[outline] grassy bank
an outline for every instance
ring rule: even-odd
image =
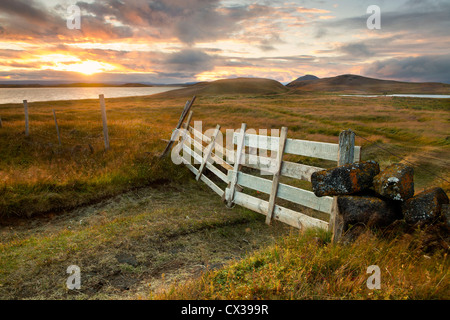
[[[36,213],[71,208],[160,180],[176,180],[179,170],[168,161],[160,163],[156,156],[164,149],[165,143],[162,139],[168,139],[178,120],[186,99],[170,92],[159,95],[143,97],[107,99],[108,126],[112,149],[106,153],[103,149],[102,125],[98,100],[65,101],[29,103],[30,123],[30,136],[25,138],[23,109],[22,105],[0,105],[3,126],[0,131],[0,216],[31,216]],[[284,125],[289,127],[289,137],[336,143],[340,131],[351,127],[357,134],[356,144],[363,146],[363,159],[375,159],[383,166],[401,159],[380,149],[385,148],[415,165],[416,173],[416,191],[432,184],[439,185],[449,192],[449,184],[435,175],[450,181],[449,169],[450,143],[448,132],[450,107],[448,99],[381,98],[342,97],[325,94],[296,95],[288,93],[267,95],[200,95],[194,105],[194,120],[203,120],[203,130],[214,127],[218,122],[224,128],[239,128],[241,122],[247,122],[248,128],[259,129],[279,128]],[[56,109],[63,145],[58,147],[52,109]],[[309,164],[314,164],[314,159],[309,159]]]
[[[30,137],[25,137],[22,105],[0,105],[3,127],[0,132],[0,297],[7,299],[132,299],[136,298],[171,299],[256,299],[260,298],[293,299],[412,299],[447,299],[449,289],[448,260],[445,250],[426,252],[421,246],[425,239],[418,233],[381,240],[368,235],[347,247],[329,245],[329,233],[313,231],[303,234],[280,223],[267,227],[262,216],[239,207],[229,210],[223,204],[220,198],[204,185],[196,182],[186,167],[173,165],[169,157],[161,162],[158,157],[176,125],[186,100],[180,93],[106,100],[111,150],[104,152],[99,100],[66,101],[29,103]],[[440,186],[450,194],[450,184],[436,175],[450,181],[449,99],[378,98],[344,97],[327,94],[292,94],[288,92],[268,95],[245,94],[239,95],[198,95],[193,108],[194,120],[202,120],[203,131],[221,124],[222,130],[239,127],[243,121],[253,130],[289,127],[288,137],[337,143],[340,130],[351,128],[357,133],[356,144],[363,146],[363,160],[376,159],[382,167],[403,159],[414,165],[416,193],[429,186]],[[379,264],[382,274],[382,291],[372,291],[365,287],[367,266]],[[73,264],[80,266],[82,273],[82,289],[77,291],[66,290],[67,267]],[[333,164],[299,157],[288,160],[326,167]],[[58,146],[52,111],[56,110],[63,146]],[[307,182],[301,187],[310,188]]]
[[[33,224],[27,223],[19,224],[0,230],[0,299],[130,299],[145,298],[152,291],[159,291],[174,281],[198,276],[208,268],[218,268],[231,261],[240,259],[258,249],[271,244],[290,231],[284,224],[268,230],[261,215],[239,208],[231,210],[223,206],[220,198],[214,197],[206,186],[192,181],[185,184],[169,183],[128,192],[93,205],[82,207],[65,214],[48,216],[44,218],[34,218]],[[81,270],[81,290],[68,290],[66,286],[67,275],[66,270],[69,265],[78,265]]]
[[[424,252],[423,247],[427,235],[424,231],[398,236],[393,239],[386,239],[367,233],[349,246],[329,244],[330,234],[320,230],[311,230],[305,234],[289,236],[277,243],[223,269],[209,272],[197,279],[175,285],[149,297],[156,299],[279,299],[283,300],[314,299],[393,299],[397,300],[412,299],[450,299],[450,290],[448,250],[435,250],[431,253]],[[366,282],[373,272],[367,273],[368,266],[377,265],[380,269],[380,289],[368,289]]]
[[[109,127],[112,149],[106,152],[103,147],[102,127],[98,103],[94,100],[53,102],[47,103],[30,103],[30,136],[25,138],[23,117],[20,105],[0,105],[3,123],[3,127],[0,131],[0,152],[2,156],[0,162],[0,217],[23,216],[31,216],[36,213],[73,208],[85,204],[112,196],[133,188],[144,186],[163,180],[175,180],[179,178],[180,172],[169,159],[159,162],[158,155],[165,145],[161,138],[167,138],[157,124],[164,119],[153,116],[157,112],[152,108],[136,107],[126,104],[125,100],[118,103],[110,103],[108,113]],[[61,147],[57,144],[56,132],[52,118],[52,107],[56,110],[62,141]],[[168,110],[162,117],[170,115],[170,106],[166,106]]]

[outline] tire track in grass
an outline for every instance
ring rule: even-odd
[[[117,299],[148,295],[152,291],[156,291],[174,281],[181,281],[198,275],[210,266],[218,267],[233,259],[239,259],[249,252],[271,243],[289,232],[290,228],[281,224],[268,228],[263,222],[263,216],[238,207],[231,210],[224,207],[220,199],[202,184],[189,181],[182,185],[172,184],[163,187],[135,190],[90,206],[84,207],[40,224],[1,229],[0,262],[0,297],[4,299],[94,299],[98,298]],[[82,275],[82,289],[78,291],[69,290],[64,286],[67,279],[66,268],[70,265],[79,265]]]

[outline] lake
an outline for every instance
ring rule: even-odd
[[[450,98],[450,95],[444,95],[424,94],[400,94],[380,95],[357,95],[359,94],[352,95],[348,94],[350,95],[342,95],[340,96],[357,97],[385,97],[383,96],[392,97],[403,97],[422,98],[439,98],[441,99]]]
[[[70,100],[93,99],[98,99],[99,94],[104,94],[105,98],[113,98],[150,95],[173,90],[179,89],[182,87],[70,87],[64,88],[58,87],[56,88],[0,88],[0,104],[13,103],[22,103],[24,99],[29,102],[42,101]]]

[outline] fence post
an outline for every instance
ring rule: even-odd
[[[25,119],[25,135],[28,136],[29,136],[29,124],[28,111],[28,107],[27,100],[23,100],[24,107]]]
[[[60,136],[59,129],[57,121],[56,114],[54,109],[52,109],[55,123],[56,129],[58,140],[59,146],[61,146],[62,145]]]
[[[104,141],[105,145],[105,150],[108,150],[110,147],[108,131],[107,123],[106,110],[105,102],[103,93],[99,95],[101,110],[103,126]]]
[[[280,173],[281,172],[282,162],[287,135],[288,127],[282,127],[280,136],[279,140],[279,144],[277,156],[276,170],[273,177],[272,186],[269,201],[268,207],[268,211],[266,217],[266,224],[270,225],[272,221],[273,213],[275,205],[275,202],[278,190]]]
[[[226,196],[226,203],[228,207],[231,207],[233,202],[235,190],[236,188],[238,177],[238,173],[241,161],[240,159],[242,154],[243,148],[245,151],[245,138],[246,124],[242,123],[241,127],[240,136],[238,137],[237,144],[237,149],[235,159],[234,167],[232,173],[231,180],[230,178],[229,192]]]
[[[349,164],[354,162],[355,137],[355,133],[351,130],[345,130],[340,133],[339,138],[338,161],[338,166]],[[332,231],[332,242],[337,242],[341,236],[343,231],[343,226],[344,222],[341,213],[340,215],[337,201],[338,197],[336,195],[333,199],[333,203],[330,218],[329,227],[329,231]]]
[[[177,130],[177,129],[181,128],[181,126],[192,106],[196,98],[195,94],[191,100],[191,101],[186,102],[186,104],[183,110],[178,123],[175,129]],[[174,141],[170,140],[165,149],[161,155],[160,158],[163,158],[167,153],[171,147],[174,142]]]

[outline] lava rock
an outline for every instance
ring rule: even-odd
[[[380,171],[378,163],[374,161],[368,161],[357,163],[344,165],[326,170],[316,172],[312,174],[311,179],[312,187],[315,195],[319,197],[326,196],[347,195],[362,191],[372,186],[374,176],[376,176]]]
[[[404,203],[402,207],[403,213],[405,217],[405,221],[409,224],[424,223],[432,223],[438,220],[443,220],[441,214],[441,208],[443,204],[449,204],[449,199],[445,192],[444,192],[442,188],[437,187],[426,190],[411,198]]]
[[[410,166],[404,164],[398,163],[389,166],[384,170],[373,178],[373,184],[374,190],[382,196],[387,198],[393,200],[405,201],[414,196],[414,184],[413,180],[414,176],[414,169]]]
[[[450,204],[442,204],[441,207],[441,215],[445,217],[447,227],[449,227],[450,229]]]
[[[339,213],[343,216],[344,226],[344,231],[347,230],[350,225],[362,224],[368,227],[385,227],[389,225],[394,221],[402,218],[401,207],[395,204],[390,201],[386,201],[377,197],[369,196],[340,196],[338,199],[338,203]]]

